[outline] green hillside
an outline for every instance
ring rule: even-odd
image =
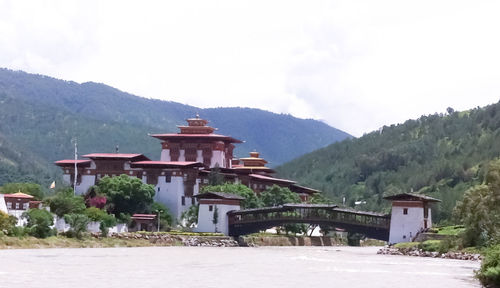
[[[421,192],[443,200],[434,212],[434,220],[451,219],[451,213],[457,199],[461,199],[464,191],[469,187],[482,181],[484,170],[484,163],[500,156],[500,103],[463,112],[455,112],[450,107],[447,115],[435,115],[423,116],[416,120],[408,120],[404,124],[387,126],[357,139],[351,139],[336,143],[300,157],[277,168],[281,176],[298,180],[303,184],[322,190],[340,204],[345,196],[347,205],[366,210],[388,211],[388,203],[381,197],[401,192]],[[366,201],[366,204],[355,205],[355,201]]]
[[[52,175],[59,171],[51,164],[55,160],[72,157],[73,153],[71,138],[78,137],[80,155],[93,152],[114,152],[117,144],[120,148],[120,152],[143,153],[152,159],[159,159],[161,146],[158,140],[148,136],[147,133],[167,133],[178,132],[176,125],[185,124],[185,119],[192,117],[197,113],[210,121],[212,126],[219,128],[217,133],[230,135],[246,142],[238,145],[236,151],[237,156],[247,156],[249,151],[258,150],[274,166],[316,149],[351,136],[322,122],[295,118],[289,115],[277,114],[257,109],[239,108],[220,108],[202,109],[173,102],[141,98],[102,84],[92,83],[81,84],[23,72],[0,69],[0,135],[3,143],[10,143],[8,149],[0,145],[0,165],[7,165],[10,180],[20,179],[26,175],[32,175],[47,182],[50,177],[39,172],[36,167],[41,167],[45,174]],[[15,167],[26,167],[18,173],[14,173]],[[5,177],[0,177],[0,185],[6,182]],[[17,158],[9,155],[28,155]]]

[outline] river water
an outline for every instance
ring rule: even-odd
[[[166,287],[170,288],[181,287],[274,287],[385,287],[441,287],[481,287],[473,277],[473,270],[480,268],[478,262],[401,256],[376,255],[377,247],[270,247],[248,248],[174,247],[150,247],[145,248],[64,249],[14,250],[0,250],[0,287],[40,287],[63,288],[91,287],[95,288],[126,287]]]

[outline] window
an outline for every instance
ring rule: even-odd
[[[158,186],[157,191],[160,192],[160,187],[159,188]]]
[[[408,208],[404,208],[403,211],[403,215],[407,215],[408,213]]]
[[[19,203],[16,203],[15,208],[17,211],[19,208]]]
[[[209,210],[210,212],[213,211],[213,205],[209,205]]]
[[[23,206],[23,210],[28,210],[29,203],[28,205],[28,203],[24,203]]]
[[[191,199],[191,204],[194,205],[195,205],[195,199],[193,196]]]
[[[165,176],[165,181],[166,183],[170,183],[171,182],[171,178],[172,174],[169,172],[167,172]]]
[[[184,206],[185,206],[185,196],[182,196],[181,199],[181,205]]]
[[[12,209],[12,203],[11,202],[7,202],[7,207],[8,209]]]

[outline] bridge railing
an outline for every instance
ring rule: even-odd
[[[285,221],[312,222],[325,222],[339,223],[388,229],[390,225],[390,218],[386,215],[374,213],[342,209],[335,207],[311,207],[311,205],[304,207],[296,206],[290,207],[279,207],[234,211],[229,213],[229,225],[251,223],[267,221]]]

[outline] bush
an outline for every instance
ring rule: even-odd
[[[44,209],[30,209],[22,215],[27,218],[27,224],[26,229],[28,234],[35,237],[40,238],[45,238],[54,235],[54,231],[51,227],[53,224],[53,215],[48,211]]]
[[[73,236],[79,239],[82,239],[83,235],[83,233],[87,231],[87,226],[89,222],[89,218],[85,215],[81,214],[68,214],[64,216],[64,218],[65,222],[71,226],[70,230],[65,234],[69,237],[73,237]]]
[[[109,231],[109,228],[115,226],[117,221],[115,217],[114,216],[107,213],[105,211],[95,207],[90,207],[85,210],[84,214],[88,217],[90,221],[100,222],[100,228],[102,237],[106,237]]]
[[[482,284],[488,287],[500,287],[500,245],[495,245],[485,250],[484,257],[481,266],[480,270],[477,272],[476,277],[480,280]]]
[[[52,212],[56,214],[59,217],[64,217],[64,215],[73,213],[74,214],[80,214],[84,212],[86,207],[85,208],[85,203],[83,197],[74,195],[72,190],[68,189],[64,189],[57,192],[56,196],[46,199]]]
[[[13,216],[7,214],[1,211],[0,212],[0,232],[4,233],[8,233],[15,225],[17,221],[17,219]]]

